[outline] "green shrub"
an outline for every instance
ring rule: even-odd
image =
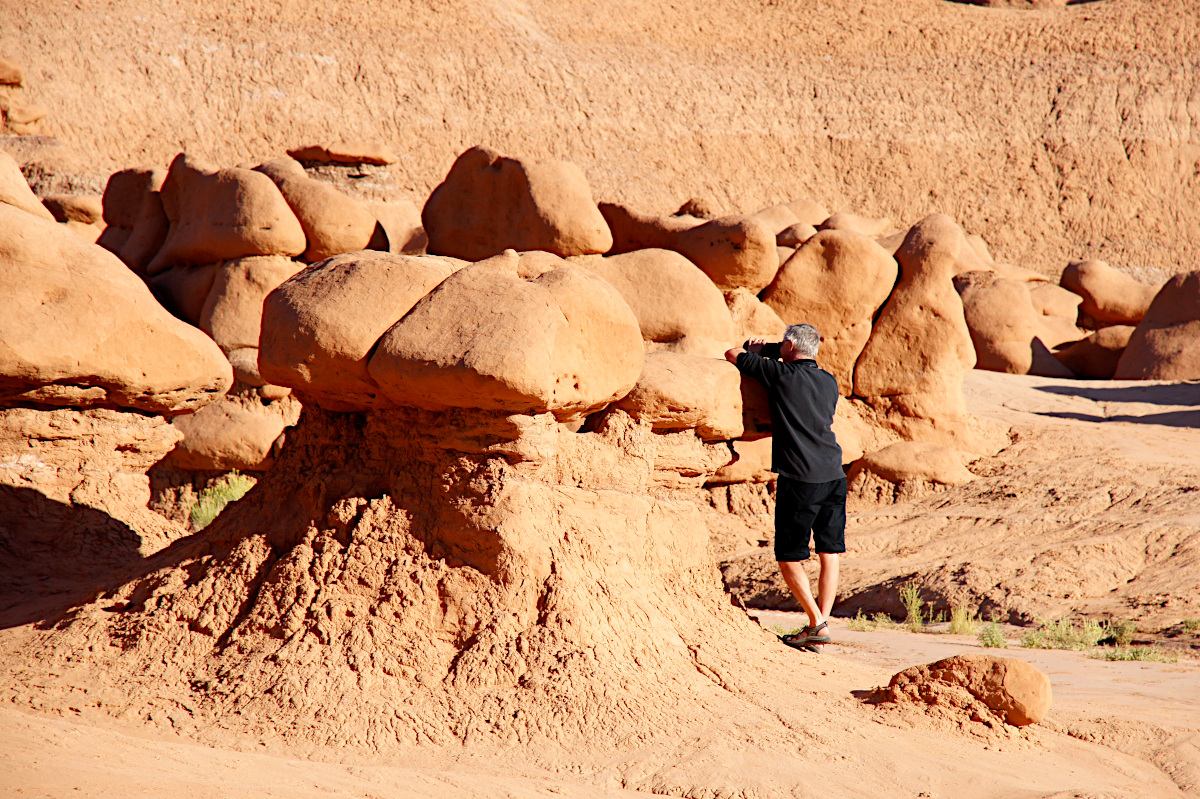
[[[899,595],[902,603],[906,609],[906,615],[905,624],[911,632],[920,632],[924,627],[924,615],[922,609],[922,603],[920,595],[920,588],[915,579],[909,581],[900,588]]]
[[[1190,634],[1195,634],[1200,633],[1200,618],[1191,618],[1183,620],[1183,632]]]
[[[240,500],[257,482],[252,478],[244,475],[235,470],[216,481],[200,493],[195,504],[190,508],[189,516],[193,531],[199,531],[212,522],[227,504]]]
[[[1089,649],[1096,646],[1108,633],[1108,628],[1095,620],[1085,620],[1078,626],[1069,620],[1063,619],[1056,621],[1039,620],[1039,628],[1023,633],[1021,640],[1022,647],[1030,648],[1080,650]]]
[[[956,605],[951,608],[949,632],[955,634],[971,635],[975,634],[978,626],[978,620],[967,605]]]
[[[875,629],[876,625],[871,619],[866,616],[860,608],[854,617],[847,619],[847,625],[848,629],[856,631],[869,631]]]
[[[1109,622],[1106,627],[1106,635],[1104,639],[1104,643],[1110,643],[1119,647],[1127,647],[1131,644],[1133,636],[1136,631],[1136,626],[1134,622],[1130,620],[1122,620],[1118,622]]]
[[[1091,658],[1112,661],[1147,661],[1169,663],[1176,663],[1179,656],[1156,646],[1118,646],[1101,648],[1087,655]]]
[[[872,616],[871,621],[876,627],[891,628],[898,626],[888,614],[881,612],[877,612]]]
[[[997,621],[993,620],[982,626],[978,633],[978,639],[981,645],[986,648],[1007,648],[1008,645],[1003,630]]]

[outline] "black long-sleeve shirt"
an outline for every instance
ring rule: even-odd
[[[769,398],[772,427],[772,471],[803,482],[814,483],[830,482],[844,476],[841,449],[831,428],[839,393],[836,378],[818,367],[815,360],[803,359],[788,363],[746,351],[738,355],[736,365],[740,372],[757,380],[765,387]],[[764,353],[776,354],[765,346]]]

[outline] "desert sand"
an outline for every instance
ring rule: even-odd
[[[0,269],[0,545],[0,790],[18,796],[575,796],[1184,797],[1199,793],[1200,377],[1193,353],[1200,326],[1200,143],[1196,135],[1200,21],[1186,0],[961,3],[809,0],[616,2],[592,8],[537,1],[362,3],[0,3]],[[818,655],[783,647],[774,628],[799,625],[770,555],[772,486],[764,469],[765,400],[719,357],[724,348],[818,312],[843,395],[836,424],[852,483],[847,547],[832,644]],[[1007,683],[975,693],[928,683],[900,702],[878,701],[894,673],[953,655],[984,653],[1027,661],[1049,680],[1044,718],[1009,724]],[[1118,663],[1015,645],[1022,631],[1054,619],[1123,622],[1177,662]],[[1006,624],[1010,647],[984,650],[973,637],[848,628],[854,613],[903,615],[898,589],[914,583],[934,613],[962,606]],[[233,467],[252,473],[253,489],[201,531],[189,522],[189,502]],[[1071,369],[1152,376],[1169,380],[1074,380]]]

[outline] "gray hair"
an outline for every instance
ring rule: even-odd
[[[789,325],[784,335],[784,339],[791,342],[802,358],[816,359],[820,343],[820,336],[816,328],[808,324]]]

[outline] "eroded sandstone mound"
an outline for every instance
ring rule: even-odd
[[[1018,727],[1038,723],[1044,718],[1052,703],[1052,690],[1049,678],[1034,666],[1020,659],[981,655],[959,655],[926,665],[911,667],[894,675],[888,686],[875,691],[872,698],[877,702],[907,703],[944,716],[961,715],[963,719],[980,720],[992,727],[1001,722]]]

